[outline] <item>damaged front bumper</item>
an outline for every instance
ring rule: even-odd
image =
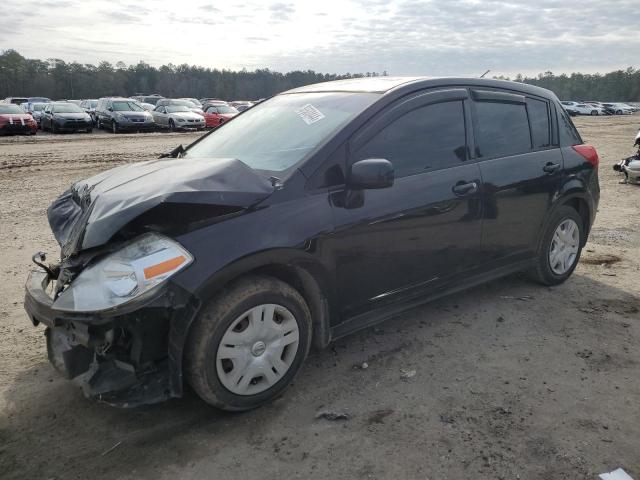
[[[25,308],[34,325],[45,324],[49,359],[57,370],[82,388],[85,395],[116,406],[128,407],[159,402],[182,395],[182,353],[187,330],[196,312],[196,303],[190,294],[170,283],[140,302],[132,302],[105,312],[63,312],[52,308],[53,300],[48,292],[51,283],[55,281],[44,270],[33,270],[26,282]]]

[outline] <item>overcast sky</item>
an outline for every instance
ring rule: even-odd
[[[72,0],[0,0],[0,50],[13,48],[29,58],[58,58],[90,64],[102,61],[136,63],[141,60],[156,66],[171,62],[232,69],[268,68],[279,71],[307,69],[330,73],[385,71],[395,75],[478,75],[488,68],[495,75],[533,74],[549,70],[556,72],[603,72],[640,65],[640,0],[424,0],[235,1],[173,0],[100,1]]]

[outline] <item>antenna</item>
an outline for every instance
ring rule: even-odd
[[[484,72],[479,78],[483,78],[492,70],[488,70]]]

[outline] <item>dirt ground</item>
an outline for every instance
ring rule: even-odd
[[[544,288],[514,276],[441,300],[344,339],[324,351],[312,353],[296,382],[281,399],[266,407],[244,414],[227,414],[208,407],[189,391],[183,399],[149,407],[123,411],[85,399],[77,388],[57,375],[47,361],[43,331],[30,325],[22,307],[23,287],[34,251],[45,250],[55,256],[58,248],[48,228],[45,211],[50,202],[74,181],[127,161],[150,159],[182,142],[187,143],[201,134],[72,135],[0,138],[0,479],[162,479],[311,478],[414,479],[584,479],[620,467],[640,480],[640,186],[621,185],[610,165],[633,152],[632,140],[640,124],[640,116],[579,118],[575,121],[585,139],[600,150],[602,196],[597,220],[583,258],[572,278],[559,288]],[[315,418],[323,410],[350,414],[349,420],[331,421]]]

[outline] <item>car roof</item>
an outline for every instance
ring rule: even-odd
[[[308,85],[283,92],[284,94],[326,92],[364,92],[385,94],[402,90],[415,90],[423,88],[460,85],[507,89],[547,97],[556,97],[553,93],[546,89],[531,85],[512,81],[480,78],[446,77],[364,77],[332,81]]]

